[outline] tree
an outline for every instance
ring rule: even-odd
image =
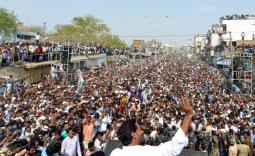
[[[120,36],[115,35],[111,37],[113,38],[112,39],[111,42],[113,47],[118,47],[116,48],[122,47],[120,48],[127,47],[127,44],[118,37]]]
[[[8,10],[4,8],[0,8],[0,36],[4,39],[10,38],[14,36],[16,33],[16,26],[17,18],[13,11],[8,11]]]
[[[54,40],[64,42],[69,41],[71,43],[79,42],[80,34],[80,30],[76,27],[73,25],[58,25],[54,28],[56,29],[56,33],[53,35],[57,38]]]
[[[74,17],[72,21],[72,24],[66,25],[58,25],[55,27],[56,31],[54,36],[58,39],[55,39],[62,42],[68,41],[72,44],[75,43],[79,43],[92,44],[96,43],[103,44],[108,47],[121,47],[126,46],[124,42],[120,40],[118,36],[112,36],[110,32],[110,28],[101,20],[92,16],[87,16],[83,17]]]
[[[120,40],[119,36],[114,35],[110,35],[110,34],[108,35],[102,36],[100,41],[98,42],[101,44],[105,47],[121,48],[126,47],[127,47],[126,43],[124,41]]]

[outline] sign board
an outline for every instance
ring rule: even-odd
[[[212,28],[212,33],[221,34],[225,34],[226,32],[226,25],[213,25]]]

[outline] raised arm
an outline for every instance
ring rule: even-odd
[[[181,107],[185,113],[184,119],[183,119],[182,123],[181,128],[185,134],[187,136],[189,132],[189,130],[192,120],[193,113],[193,109],[189,101],[185,98],[181,98]]]

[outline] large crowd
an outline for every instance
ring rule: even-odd
[[[198,58],[189,58],[181,54],[171,54],[170,56],[158,57],[157,60],[151,59],[138,60],[134,62],[121,62],[112,64],[96,69],[88,69],[80,73],[84,80],[83,88],[78,90],[78,79],[71,83],[60,83],[59,79],[48,78],[38,83],[29,85],[23,80],[17,82],[13,81],[11,76],[5,79],[3,93],[0,99],[0,148],[0,155],[8,155],[25,156],[30,155],[57,156],[61,155],[68,156],[80,156],[107,155],[105,148],[110,140],[118,140],[118,127],[127,119],[136,118],[144,131],[145,139],[142,144],[149,145],[158,145],[171,139],[179,128],[184,114],[180,110],[180,97],[187,97],[194,108],[194,114],[188,137],[189,143],[186,149],[191,150],[205,152],[213,156],[254,156],[255,135],[255,116],[253,98],[245,99],[229,92],[221,85],[221,71],[213,68]]]
[[[235,14],[231,15],[226,15],[219,18],[222,20],[254,20],[255,19],[255,15],[245,14],[237,15],[239,14]]]
[[[1,44],[0,45],[0,66],[8,66],[8,65],[17,61],[35,62],[39,62],[52,60],[56,60],[60,59],[60,53],[66,51],[70,50],[70,54],[68,54],[72,56],[91,55],[95,55],[102,54],[113,55],[126,54],[129,50],[126,48],[106,48],[99,44],[91,45],[79,44],[69,45],[66,43],[58,43],[58,44],[38,42],[33,43],[27,42],[13,42],[9,43],[5,42]]]

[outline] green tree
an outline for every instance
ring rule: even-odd
[[[4,8],[0,8],[0,36],[4,39],[10,38],[14,36],[16,32],[16,26],[17,18],[13,11],[8,11],[8,10]]]
[[[69,41],[70,43],[74,43],[78,41],[79,41],[80,36],[80,32],[78,28],[73,25],[58,25],[54,28],[56,29],[56,33],[54,34],[56,42],[57,41],[65,42]]]
[[[126,43],[119,38],[119,36],[115,35],[111,35],[109,34],[101,37],[99,43],[105,46],[105,47],[109,47],[120,48],[127,47]]]
[[[124,42],[120,40],[118,36],[112,36],[110,32],[110,28],[101,20],[92,16],[87,16],[83,17],[74,17],[72,21],[72,24],[66,25],[58,25],[55,27],[56,31],[54,35],[57,39],[54,39],[63,42],[68,41],[71,43],[81,43],[90,44],[99,43],[104,45],[108,47],[121,47],[126,46]]]

